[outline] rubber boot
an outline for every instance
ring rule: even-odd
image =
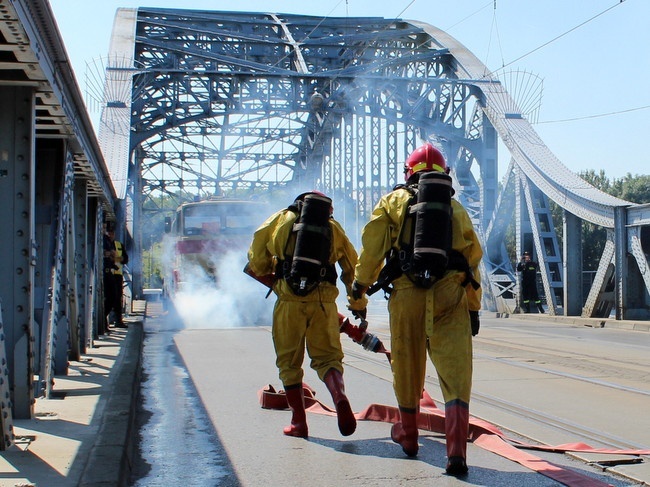
[[[292,411],[292,417],[290,426],[285,427],[283,431],[285,435],[303,438],[308,438],[308,429],[304,401],[304,396],[302,384],[298,384],[298,385],[286,387],[285,390],[287,401]]]
[[[324,377],[324,382],[332,397],[335,407],[337,413],[338,425],[340,433],[344,436],[348,436],[353,434],[356,428],[356,419],[352,410],[348,399],[345,394],[343,376],[341,372],[336,369],[330,369]]]
[[[524,307],[525,313],[530,313],[530,303],[528,302],[524,302]]]
[[[407,412],[401,409],[400,410],[400,421],[394,424],[391,429],[391,439],[396,443],[400,444],[405,454],[410,457],[416,457],[419,448],[418,439],[417,412]]]
[[[466,459],[466,451],[469,428],[469,412],[468,405],[460,401],[455,401],[445,407],[445,425],[446,445],[448,462],[446,468],[447,474],[455,476],[463,476],[467,474],[468,470]]]
[[[541,302],[537,302],[536,304],[540,314],[544,314],[544,310],[542,304],[541,306]]]

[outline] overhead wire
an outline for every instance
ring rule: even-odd
[[[493,75],[498,72],[520,60],[556,41],[608,12],[614,8],[622,4],[625,0],[619,0],[618,2],[586,20],[549,40],[535,48],[505,64],[502,56],[502,66],[498,69],[487,74]],[[589,119],[606,117],[614,115],[642,110],[650,108],[650,105],[611,112],[580,117],[576,117],[565,119],[554,120],[535,122],[536,125],[543,124],[560,123],[576,121]],[[494,10],[493,25],[496,25],[496,0],[494,0]],[[490,43],[492,36],[492,32],[490,32]],[[498,38],[498,26],[496,34]]]
[[[489,74],[493,74],[502,70],[506,67],[536,52],[563,37],[583,26],[608,12],[618,6],[622,4],[625,0],[618,0],[618,2],[610,7],[609,7],[597,14],[555,37],[535,48],[518,57],[511,61],[503,65],[498,69]]]
[[[490,33],[488,41],[488,47],[486,56],[486,60],[489,59],[489,56],[492,43],[492,35],[493,29],[495,32],[498,46],[501,57],[501,62],[504,63],[503,51],[500,40],[498,24],[497,19],[497,0],[494,0],[493,5],[493,12],[492,23],[490,29]]]
[[[606,117],[620,114],[643,110],[650,109],[650,105],[644,106],[622,110],[604,113],[600,114],[590,115],[565,119],[542,121],[535,123],[538,125],[544,124],[559,123],[577,121],[589,119]]]
[[[491,0],[474,12],[461,19],[457,22],[446,28],[445,31],[449,31],[453,29],[453,28],[469,19],[491,5],[493,5],[493,0]]]

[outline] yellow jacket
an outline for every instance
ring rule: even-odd
[[[113,270],[113,274],[119,275],[123,275],[123,267],[128,261],[127,254],[122,243],[115,239],[113,244],[115,249],[115,263],[116,269]]]
[[[362,248],[355,272],[355,278],[362,286],[369,286],[376,282],[387,255],[391,248],[399,248],[399,238],[405,215],[411,195],[405,188],[398,188],[380,199],[373,211],[370,220],[363,229],[362,238]],[[475,280],[480,283],[480,276],[478,267],[483,254],[479,241],[468,214],[462,205],[452,198],[452,247],[466,257]],[[466,288],[470,310],[476,311],[480,309],[481,303],[481,289],[475,290],[470,284]],[[397,287],[407,287],[416,286],[406,276],[402,275],[392,283]],[[447,272],[458,272],[453,269]]]
[[[274,273],[277,262],[286,258],[285,247],[288,255],[293,254],[295,239],[291,240],[287,246],[297,214],[291,210],[283,209],[270,216],[256,231],[248,252],[249,267],[256,276],[264,276]],[[354,274],[354,269],[357,262],[357,253],[339,223],[333,219],[329,219],[332,232],[332,243],[329,261],[330,265],[338,262],[342,272],[340,277],[345,286],[351,310],[363,310],[367,305],[367,298],[356,300],[352,299],[351,290]],[[273,289],[280,299],[291,301],[311,301],[334,302],[338,294],[337,286],[325,281],[305,297],[296,296],[284,279],[277,279],[274,285]]]

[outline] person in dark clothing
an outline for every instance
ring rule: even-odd
[[[521,273],[523,306],[526,313],[530,313],[530,302],[533,301],[540,313],[544,313],[540,298],[539,299],[537,288],[537,280],[538,263],[532,260],[529,252],[525,251],[520,261],[517,265],[517,271]]]
[[[115,320],[115,326],[119,328],[126,328],[127,326],[123,321],[122,312],[123,265],[128,263],[128,256],[122,243],[115,239],[115,231],[114,224],[109,222],[106,227],[103,243],[104,263],[103,265],[104,269],[103,277],[104,287],[104,312],[106,317],[105,324],[105,331],[108,332],[109,328],[109,322],[108,318],[112,310]]]

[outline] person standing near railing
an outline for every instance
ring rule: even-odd
[[[522,302],[526,313],[530,313],[530,302],[533,301],[540,313],[544,313],[540,298],[539,299],[537,288],[537,279],[538,263],[532,260],[530,253],[526,250],[516,268],[518,272],[520,272],[522,277],[521,281],[522,285]]]
[[[122,307],[123,281],[123,266],[128,263],[129,258],[124,246],[120,241],[115,239],[115,225],[113,221],[106,224],[106,231],[104,237],[104,311],[106,318],[106,326],[105,328],[108,332],[109,320],[109,316],[112,310],[114,317],[115,327],[120,328],[127,328],[127,325],[123,322]]]

